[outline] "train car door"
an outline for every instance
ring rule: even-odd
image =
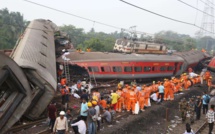
[[[173,70],[173,75],[177,75],[176,74],[178,70],[178,63],[176,61],[174,71]]]

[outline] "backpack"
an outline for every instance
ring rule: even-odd
[[[205,95],[204,101],[208,104],[210,100],[210,97],[207,95]]]

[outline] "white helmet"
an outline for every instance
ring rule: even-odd
[[[60,115],[65,115],[65,113],[66,112],[62,111],[61,110]]]

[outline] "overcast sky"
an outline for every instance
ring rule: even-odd
[[[200,29],[187,25],[168,20],[122,3],[118,0],[31,0],[37,3],[45,5],[67,12],[97,21],[123,28],[128,28],[131,26],[137,26],[136,30],[148,33],[154,33],[158,32],[162,30],[170,30],[175,31],[182,34],[188,34],[192,36]],[[58,25],[66,25],[70,24],[75,26],[81,28],[85,29],[85,31],[89,31],[93,26],[93,22],[88,21],[65,14],[41,7],[27,2],[22,0],[0,0],[0,9],[7,8],[11,11],[17,11],[21,12],[26,20],[31,20],[40,18],[47,19],[51,20]],[[195,24],[201,26],[201,24],[203,13],[197,11],[181,3],[177,0],[126,0],[126,1],[147,9],[160,14],[173,18]],[[95,23],[93,28],[97,31],[109,32],[120,31],[120,30],[105,26]],[[189,4],[203,10],[204,4],[197,0],[182,0]],[[197,13],[197,19],[195,18]]]

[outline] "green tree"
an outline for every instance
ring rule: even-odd
[[[4,9],[0,10],[0,49],[12,49],[14,46],[16,42],[16,41],[24,30],[24,28],[26,25],[26,21],[24,20],[22,15],[18,12],[9,12],[8,9]]]
[[[91,48],[93,51],[104,51],[104,46],[100,40],[96,38],[91,38],[90,40],[86,40],[84,43],[86,46],[87,47]]]

